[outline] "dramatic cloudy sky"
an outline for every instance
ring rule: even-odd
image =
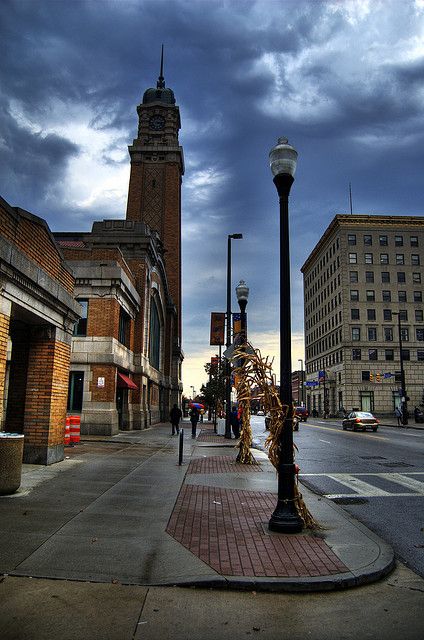
[[[243,233],[245,239],[233,242],[233,289],[241,278],[251,287],[248,308],[250,338],[266,355],[278,352],[278,203],[268,164],[268,150],[285,134],[299,152],[298,168],[291,196],[290,222],[291,230],[293,368],[303,356],[303,294],[300,267],[335,214],[349,212],[348,186],[351,181],[355,213],[424,215],[423,190],[424,150],[424,0],[2,0],[0,7],[0,192],[10,204],[20,206],[46,219],[53,230],[88,230],[95,219],[124,217],[129,173],[128,146],[137,133],[136,107],[145,89],[156,84],[161,43],[165,43],[165,80],[175,93],[182,117],[181,141],[187,161],[183,189],[184,386],[188,394],[192,384],[197,391],[206,378],[203,365],[216,350],[209,346],[210,311],[225,311],[227,233]]]

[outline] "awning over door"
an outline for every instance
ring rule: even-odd
[[[119,372],[118,373],[117,382],[117,386],[121,388],[136,389],[138,389],[138,386],[127,376]]]

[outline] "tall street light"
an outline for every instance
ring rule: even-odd
[[[303,359],[298,359],[298,363],[299,361],[301,364],[301,403],[303,407],[304,405],[304,376],[303,371],[304,373],[303,366]]]
[[[408,421],[407,400],[408,400],[406,388],[405,375],[404,367],[403,350],[402,337],[401,320],[401,316],[400,312],[392,312],[392,315],[398,316],[398,336],[399,342],[400,360],[401,382],[401,400],[402,422],[404,426],[408,425]]]
[[[241,280],[236,288],[236,294],[238,302],[240,309],[240,317],[241,335],[240,337],[242,345],[245,345],[247,341],[247,323],[246,308],[248,300],[249,292],[249,288],[246,284],[244,280]]]
[[[227,256],[227,297],[226,326],[226,348],[228,349],[231,344],[231,323],[232,319],[231,312],[231,239],[242,239],[242,234],[238,233],[228,235]],[[231,367],[230,360],[227,358],[226,367],[226,413],[225,438],[231,439],[231,425],[230,421],[231,411]]]
[[[295,469],[293,451],[292,385],[291,384],[291,325],[289,227],[288,203],[290,190],[293,183],[298,153],[288,142],[287,138],[278,138],[278,144],[271,150],[269,157],[273,180],[278,192],[280,209],[280,398],[282,406],[287,410],[287,416],[284,422],[279,445],[280,451],[278,469],[278,499],[276,507],[269,521],[269,530],[285,533],[296,533],[301,531],[303,527],[303,522],[298,513],[294,502],[295,488]]]

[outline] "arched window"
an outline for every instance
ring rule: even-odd
[[[149,358],[150,364],[154,367],[159,370],[160,366],[160,325],[159,314],[156,302],[153,296],[151,299],[150,318],[150,331],[149,354]]]

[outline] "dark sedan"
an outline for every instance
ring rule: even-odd
[[[374,417],[372,413],[368,412],[360,411],[351,411],[347,416],[342,422],[342,427],[344,431],[350,428],[354,431],[359,430],[365,431],[370,428],[373,432],[376,432],[379,424],[379,420]]]

